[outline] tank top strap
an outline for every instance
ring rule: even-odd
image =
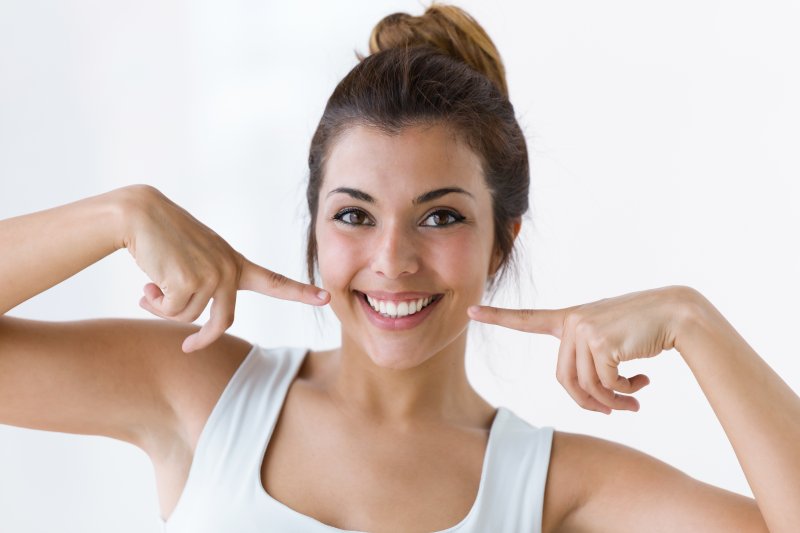
[[[534,427],[506,408],[499,407],[497,415],[498,419],[487,458],[486,478],[478,515],[487,521],[485,530],[541,532],[544,494],[552,444],[553,427]]]
[[[184,490],[170,520],[190,508],[197,512],[198,503],[213,501],[212,493],[226,493],[236,499],[235,493],[245,499],[249,497],[244,491],[254,490],[248,480],[259,479],[265,444],[278,418],[288,389],[297,373],[308,350],[304,348],[286,347],[267,349],[255,344],[234,373],[211,412],[202,431],[196,446],[193,460]]]

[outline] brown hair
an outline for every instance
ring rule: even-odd
[[[382,19],[374,28],[369,43],[371,55],[363,58],[340,82],[329,99],[311,143],[309,158],[309,178],[306,197],[311,217],[308,230],[307,265],[309,280],[315,282],[317,246],[314,230],[325,161],[339,135],[350,126],[361,125],[374,127],[389,135],[396,135],[409,126],[441,124],[449,128],[479,156],[493,201],[495,248],[501,258],[496,275],[489,280],[491,289],[511,262],[515,235],[511,225],[528,210],[529,170],[526,142],[509,101],[504,69],[498,51],[484,30],[470,15],[455,6],[433,5],[420,17],[397,12]]]

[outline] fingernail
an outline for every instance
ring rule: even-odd
[[[473,305],[468,307],[468,312],[470,312],[474,314],[479,312],[480,308],[476,305]]]
[[[329,293],[328,292],[324,290],[320,290],[317,294],[317,298],[322,301],[326,300],[327,297]]]

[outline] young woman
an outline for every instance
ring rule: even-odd
[[[434,6],[419,17],[392,15],[379,22],[371,36],[370,53],[335,88],[312,141],[310,152],[308,262],[311,285],[293,281],[253,263],[153,187],[133,185],[56,208],[0,222],[0,279],[14,281],[0,285],[0,423],[39,429],[108,436],[135,444],[147,453],[155,467],[162,514],[169,532],[342,531],[711,531],[796,531],[800,520],[800,399],[762,360],[706,298],[687,286],[669,286],[557,310],[512,310],[478,306],[485,291],[500,282],[509,262],[528,202],[529,169],[525,141],[508,98],[502,63],[491,40],[476,22],[456,7]],[[559,337],[558,379],[581,407],[602,412],[639,409],[633,394],[649,383],[645,376],[621,377],[618,364],[676,348],[694,374],[731,441],[756,500],[703,484],[650,457],[612,442],[530,426],[507,409],[491,407],[469,384],[463,365],[470,319]],[[54,324],[5,316],[5,312],[123,247],[151,279],[139,304],[165,321],[93,320]],[[341,324],[342,346],[325,352],[262,348],[223,332],[233,323],[237,290],[248,290],[317,306],[330,304]],[[191,325],[211,301],[211,319],[200,328]]]

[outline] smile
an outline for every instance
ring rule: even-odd
[[[442,297],[442,294],[430,294],[426,296],[419,294],[409,293],[393,295],[386,293],[377,294],[373,296],[355,290],[362,307],[371,323],[381,329],[396,330],[410,329],[417,326],[430,314]]]

